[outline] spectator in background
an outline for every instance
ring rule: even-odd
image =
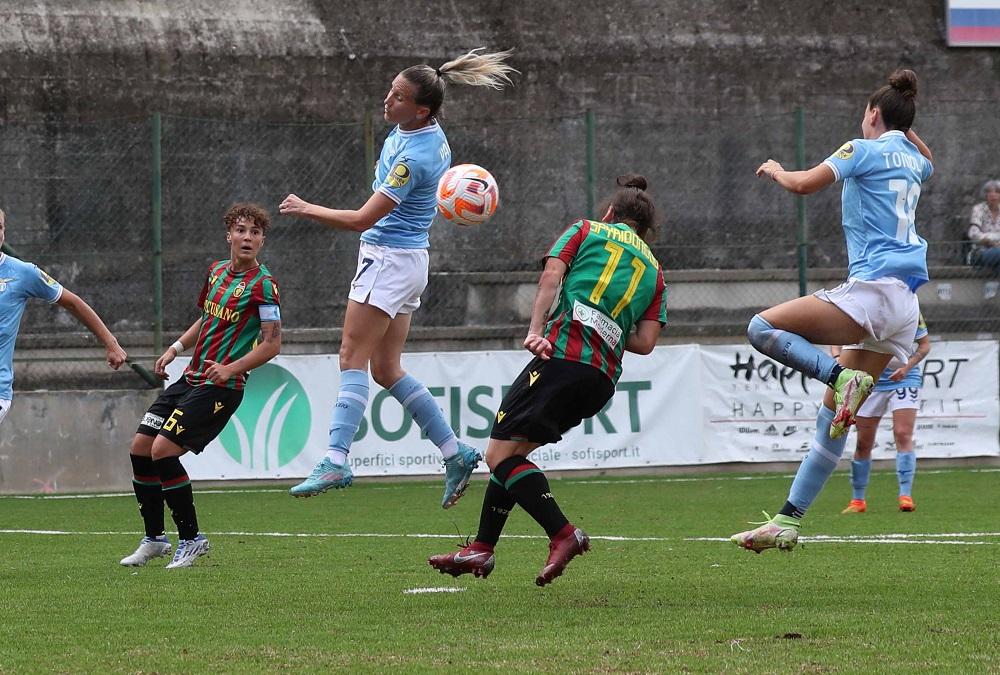
[[[980,192],[984,200],[973,207],[970,219],[970,226],[968,232],[968,237],[976,247],[973,252],[971,260],[974,265],[1000,270],[1000,180],[993,179],[985,182],[981,188]]]

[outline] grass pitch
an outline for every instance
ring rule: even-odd
[[[1000,470],[917,471],[914,514],[895,510],[895,474],[873,473],[868,514],[839,516],[849,497],[848,479],[839,472],[806,517],[801,545],[789,555],[772,550],[756,556],[723,540],[750,520],[782,503],[791,478],[783,474],[552,480],[553,491],[569,517],[592,536],[592,552],[572,562],[564,576],[542,590],[532,583],[548,552],[540,530],[523,512],[515,511],[497,551],[497,567],[488,580],[441,575],[426,564],[427,555],[448,551],[475,531],[485,482],[479,476],[454,510],[441,511],[439,483],[376,483],[363,481],[346,491],[298,501],[275,489],[196,491],[200,522],[214,549],[193,568],[165,571],[163,558],[144,568],[122,568],[117,561],[133,550],[142,532],[132,496],[74,499],[0,497],[0,672],[284,672],[288,671],[815,672],[999,672]]]

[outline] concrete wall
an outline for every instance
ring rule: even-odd
[[[393,74],[412,63],[441,63],[473,46],[514,47],[519,75],[514,89],[501,93],[456,87],[449,92],[444,114],[458,159],[488,164],[500,174],[505,206],[497,221],[501,228],[479,232],[477,243],[452,230],[442,230],[435,240],[437,268],[463,270],[520,268],[566,222],[583,214],[584,183],[582,110],[597,111],[597,178],[603,194],[616,174],[630,168],[645,172],[669,219],[658,244],[669,267],[791,266],[794,261],[794,203],[750,175],[767,156],[794,161],[793,109],[807,107],[808,163],[817,162],[856,134],[865,99],[898,66],[914,67],[921,79],[917,124],[938,156],[938,176],[924,191],[919,218],[923,234],[936,242],[961,238],[961,220],[983,178],[1000,173],[993,142],[1000,134],[995,102],[1000,99],[1000,49],[949,49],[944,42],[944,1],[905,0],[889,3],[654,0],[456,3],[451,0],[338,2],[327,0],[141,2],[137,0],[14,0],[0,5],[0,123],[39,119],[50,125],[151,113],[264,121],[318,122],[359,120],[364,109],[377,111]],[[173,197],[168,222],[178,225],[198,217],[216,221],[215,205],[240,194],[272,202],[283,189],[308,187],[303,177],[263,189],[263,167],[223,185],[217,182],[218,169],[205,167],[197,180]],[[838,193],[830,190],[808,202],[817,266],[841,265]],[[25,223],[62,215],[66,221],[94,221],[94,214],[73,211],[73,196],[50,186],[25,196],[16,208]],[[317,149],[317,140],[291,141],[285,136],[254,152],[280,162],[278,173],[290,174]],[[353,206],[364,196],[364,182],[339,176],[327,193],[311,187],[314,196]],[[201,146],[226,145],[214,137],[179,128],[174,134]],[[484,251],[503,246],[508,256],[461,256],[473,245]],[[37,174],[51,173],[50,147],[39,152]],[[336,162],[352,164],[360,159],[356,142]],[[135,190],[145,191],[146,174],[135,174]],[[58,210],[44,204],[55,197],[69,203]],[[522,118],[519,125],[498,126],[497,119]],[[116,209],[136,209],[131,196]],[[145,211],[129,211],[131,220],[144,217]],[[774,243],[760,246],[763,231]],[[942,249],[931,255],[959,257]]]
[[[177,334],[195,318],[194,302],[207,264],[227,254],[219,216],[234,199],[255,199],[273,209],[289,190],[330,206],[358,206],[369,192],[359,121],[364,111],[377,111],[392,75],[412,63],[438,64],[474,46],[515,48],[516,86],[501,93],[454,86],[449,92],[443,118],[457,161],[478,161],[495,172],[501,185],[501,210],[485,228],[460,228],[439,224],[432,229],[432,282],[413,324],[421,330],[489,321],[492,304],[466,309],[470,293],[486,299],[489,290],[462,285],[462,274],[536,269],[539,254],[565,224],[585,214],[584,108],[595,111],[597,197],[609,191],[613,175],[630,168],[645,173],[666,221],[653,248],[666,269],[790,269],[796,264],[796,199],[751,173],[769,155],[790,164],[794,157],[794,108],[806,106],[807,163],[816,163],[857,132],[865,97],[897,66],[913,67],[920,75],[917,126],[935,152],[936,176],[924,188],[916,218],[935,265],[960,264],[960,250],[946,242],[960,238],[976,187],[988,176],[999,176],[1000,49],[947,48],[943,1],[907,0],[872,5],[860,3],[648,0],[461,3],[431,0],[401,6],[398,2],[265,1],[7,0],[0,7],[0,207],[8,211],[8,241],[93,304],[116,332],[149,331],[151,320],[149,113],[171,114],[164,122],[164,285],[167,328]],[[357,259],[354,236],[278,217],[262,256],[280,282],[287,328],[329,329],[342,323],[346,292]],[[836,268],[845,262],[838,189],[807,197],[811,266]],[[25,335],[77,330],[77,323],[63,310],[34,307],[24,317]],[[773,305],[790,297],[777,285],[745,304]],[[264,122],[324,123],[354,121],[354,127],[265,127]],[[714,294],[689,299],[709,308]]]
[[[132,474],[128,451],[139,420],[158,392],[146,391],[83,391],[55,392],[40,391],[16,393],[12,407],[0,428],[0,493],[24,493],[123,490],[130,490]]]
[[[505,96],[464,92],[453,115],[561,114],[591,107],[645,116],[674,111],[729,109],[749,116],[805,103],[825,110],[858,112],[863,97],[896,65],[911,65],[926,79],[926,106],[971,99],[993,104],[1000,90],[996,49],[947,49],[944,39],[944,3],[910,0],[874,5],[856,3],[648,0],[479,3],[473,7],[446,1],[425,0],[403,7],[389,0],[349,2],[294,0],[148,3],[137,0],[13,0],[0,7],[0,80],[4,91],[0,114],[4,119],[38,115],[76,117],[140,114],[155,109],[173,113],[287,119],[337,120],[353,115],[359,99],[378,104],[392,73],[417,61],[437,64],[468,48],[482,45],[517,48],[517,65],[524,72],[515,91]]]

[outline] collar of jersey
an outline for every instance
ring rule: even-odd
[[[0,264],[2,264],[6,261],[7,255],[1,252],[0,253]]]
[[[258,271],[261,267],[261,262],[257,265],[242,272],[237,272],[232,269],[232,259],[226,265],[224,269],[227,274],[240,275],[245,275],[251,272]]]
[[[433,133],[439,126],[436,120],[434,123],[416,130],[409,131],[403,130],[397,125],[396,130],[398,134],[405,136],[413,136],[425,133]]]
[[[887,137],[891,135],[897,135],[901,136],[905,138],[904,132],[897,130],[889,130],[880,136],[879,139],[880,140]]]

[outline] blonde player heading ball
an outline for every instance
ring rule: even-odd
[[[390,392],[441,452],[445,461],[445,490],[441,506],[449,509],[461,496],[482,456],[477,450],[459,441],[427,387],[403,370],[399,361],[409,331],[412,312],[417,309],[428,278],[428,232],[436,212],[438,182],[451,165],[451,152],[437,116],[450,83],[502,89],[516,70],[505,62],[511,52],[483,53],[477,49],[435,68],[424,64],[406,68],[395,77],[384,100],[384,120],[396,125],[384,143],[377,165],[372,197],[358,210],[333,209],[306,202],[292,193],[278,206],[281,214],[304,216],[335,229],[362,232],[357,271],[351,284],[340,349],[340,389],[332,416],[327,452],[308,477],[289,491],[292,496],[306,497],[352,484],[353,476],[347,457],[369,398],[369,368],[375,381]]]

